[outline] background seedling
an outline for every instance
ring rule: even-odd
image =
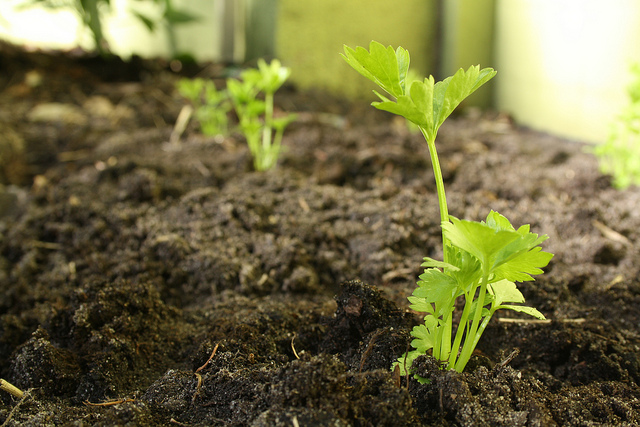
[[[435,143],[438,129],[461,102],[497,74],[493,69],[473,66],[466,70],[460,69],[454,75],[436,83],[433,76],[420,80],[408,81],[409,53],[401,47],[394,50],[372,40],[368,51],[362,47],[352,48],[345,46],[343,57],[355,70],[378,85],[387,95],[374,91],[380,101],[371,103],[374,107],[402,116],[418,126],[427,142],[435,177],[443,234],[443,262],[425,257],[422,266],[427,267],[419,278],[418,286],[409,299],[412,309],[425,314],[424,323],[415,327],[412,332],[414,350],[400,357],[394,366],[399,366],[402,373],[410,372],[413,359],[429,351],[448,368],[462,372],[493,314],[500,309],[509,309],[525,313],[544,320],[542,313],[531,307],[519,305],[525,299],[514,282],[533,280],[532,275],[540,274],[553,255],[542,251],[539,244],[548,238],[530,232],[528,224],[515,229],[505,217],[492,210],[482,222],[460,220],[449,215],[442,176]],[[461,296],[465,301],[459,324],[454,335],[453,316],[456,301]],[[424,379],[414,375],[420,382]]]
[[[601,173],[612,174],[614,187],[621,189],[634,185],[640,185],[640,64],[635,64],[631,69],[634,79],[627,89],[630,103],[612,125],[609,137],[605,143],[597,146],[592,150],[599,159]]]
[[[226,91],[217,89],[213,81],[200,78],[189,79],[185,78],[178,81],[177,86],[179,93],[190,101],[194,109],[194,115],[200,126],[202,133],[209,136],[227,135],[228,131],[228,120],[227,113],[231,110],[231,106]]]
[[[258,68],[244,70],[240,76],[240,80],[228,79],[227,84],[227,89],[238,117],[239,127],[246,139],[254,160],[254,166],[257,171],[263,171],[273,168],[276,164],[282,149],[281,144],[284,131],[288,124],[295,120],[295,116],[291,114],[276,118],[274,116],[274,94],[290,76],[290,70],[275,59],[269,64],[260,58],[258,62]],[[259,98],[260,93],[264,95],[264,99]]]

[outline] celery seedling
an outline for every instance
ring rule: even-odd
[[[282,66],[280,61],[274,59],[269,65],[262,58],[258,62],[258,69],[247,69],[240,74],[241,80],[227,79],[227,89],[238,116],[239,126],[245,137],[254,160],[254,166],[257,171],[264,171],[270,169],[276,165],[281,149],[281,142],[285,127],[295,119],[295,115],[288,115],[278,118],[274,118],[274,95],[290,75],[290,70]],[[262,91],[264,95],[264,100],[257,97]]]
[[[207,80],[201,78],[189,79],[185,78],[177,81],[177,88],[179,93],[190,101],[194,108],[195,113],[195,117],[199,124],[203,134],[210,136],[226,135],[228,131],[228,121],[227,114],[231,108],[226,91],[217,89],[213,81]]]
[[[630,104],[623,109],[612,125],[608,139],[603,143],[596,146],[592,151],[598,157],[601,173],[611,174],[613,179],[612,185],[619,189],[625,189],[632,185],[640,186],[640,64],[634,64],[631,70],[634,79],[627,89]]]
[[[483,222],[461,220],[449,215],[442,176],[435,143],[437,132],[446,119],[462,101],[497,74],[493,69],[473,66],[466,70],[461,69],[452,76],[436,83],[432,77],[409,82],[407,78],[410,60],[409,52],[401,47],[394,49],[372,41],[369,49],[344,47],[344,59],[358,72],[375,83],[389,95],[385,96],[374,90],[380,101],[371,103],[374,107],[405,117],[419,128],[426,140],[433,167],[440,211],[443,242],[443,262],[424,257],[424,273],[419,277],[418,286],[409,299],[412,309],[425,313],[424,323],[415,327],[412,332],[414,350],[398,358],[393,367],[399,365],[401,373],[411,372],[411,365],[414,359],[430,350],[447,368],[462,372],[493,314],[499,309],[509,309],[525,313],[539,319],[544,319],[544,315],[534,308],[515,304],[524,303],[524,298],[514,282],[533,280],[532,275],[540,274],[553,255],[542,251],[540,245],[547,237],[530,232],[527,224],[516,230],[505,217],[492,210]],[[465,300],[459,324],[454,335],[453,314],[456,300],[461,297]],[[414,375],[420,382],[424,379]]]

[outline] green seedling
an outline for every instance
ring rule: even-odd
[[[240,76],[240,80],[228,79],[227,84],[227,90],[238,117],[240,129],[245,137],[254,161],[254,166],[257,171],[264,171],[272,168],[276,165],[282,149],[281,144],[285,128],[295,119],[295,115],[285,115],[279,118],[274,117],[274,94],[290,76],[290,69],[282,66],[279,60],[274,59],[269,65],[262,58],[258,62],[258,68],[244,70]]]
[[[592,150],[599,160],[601,173],[610,174],[613,178],[613,186],[619,189],[625,189],[632,185],[640,186],[640,64],[635,64],[631,69],[634,80],[627,89],[630,103],[622,112],[612,125],[609,136],[605,143],[597,146]]]
[[[201,78],[189,79],[184,78],[177,82],[177,88],[179,93],[184,97],[190,101],[193,106],[195,117],[199,124],[203,134],[210,136],[226,135],[228,132],[228,120],[227,113],[231,110],[231,106],[226,91],[217,89],[213,81],[207,80]]]
[[[500,309],[515,310],[543,320],[544,315],[534,308],[520,305],[525,299],[516,286],[516,282],[533,280],[532,275],[540,274],[553,255],[543,251],[539,245],[548,238],[531,232],[528,224],[515,229],[505,217],[492,210],[482,222],[461,220],[449,215],[442,175],[435,144],[437,132],[442,124],[461,102],[496,74],[493,69],[473,66],[466,70],[461,69],[452,76],[436,83],[433,77],[406,82],[410,59],[409,53],[401,47],[394,49],[372,41],[368,51],[360,46],[355,49],[345,46],[343,57],[355,70],[378,85],[387,95],[374,91],[380,101],[371,103],[374,107],[402,116],[416,125],[426,139],[434,172],[441,218],[444,261],[424,258],[424,273],[419,277],[418,286],[409,298],[411,309],[425,314],[424,323],[415,327],[411,333],[414,338],[411,344],[414,350],[398,358],[394,365],[399,367],[401,374],[412,373],[411,366],[414,359],[429,352],[447,368],[462,372],[493,314]],[[465,300],[457,329],[454,332],[453,315],[457,298]],[[427,380],[414,374],[419,381]]]

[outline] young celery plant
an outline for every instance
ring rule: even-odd
[[[278,118],[274,118],[274,95],[290,75],[290,69],[283,67],[279,61],[274,59],[269,65],[262,58],[258,62],[258,69],[247,69],[241,73],[241,81],[230,78],[227,82],[227,88],[240,122],[240,128],[245,136],[254,160],[254,166],[257,171],[264,171],[270,169],[276,165],[279,155],[282,151],[281,144],[284,131],[287,125],[295,119],[295,115],[288,115]],[[264,100],[257,98],[260,92],[264,92]]]
[[[436,83],[433,77],[408,82],[409,53],[401,47],[394,49],[372,41],[368,51],[360,46],[355,49],[345,46],[343,57],[356,71],[380,86],[392,99],[374,91],[380,101],[371,103],[375,107],[404,117],[419,127],[427,143],[434,171],[443,235],[443,262],[425,258],[422,267],[428,267],[420,277],[417,288],[409,299],[412,309],[425,313],[424,322],[412,330],[414,350],[399,358],[394,366],[398,365],[402,374],[410,370],[413,359],[429,351],[449,369],[463,370],[493,314],[499,309],[512,309],[544,320],[544,315],[534,308],[507,303],[523,303],[524,299],[514,282],[533,280],[532,275],[543,273],[541,268],[547,265],[553,255],[542,251],[538,245],[548,237],[530,233],[528,225],[515,229],[505,217],[492,210],[484,222],[465,221],[449,216],[443,180],[435,143],[438,130],[447,118],[463,100],[496,75],[493,69],[473,66],[466,70],[461,69],[452,76]],[[458,328],[453,335],[453,312],[457,298],[463,296],[465,303]],[[418,380],[425,380],[415,375]]]
[[[197,78],[192,79],[184,78],[177,82],[177,89],[180,94],[191,102],[195,112],[195,117],[199,124],[203,134],[210,136],[226,135],[228,131],[228,123],[227,114],[230,110],[230,105],[226,91],[217,89],[213,81]]]

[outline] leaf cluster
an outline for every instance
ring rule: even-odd
[[[420,80],[414,80],[407,85],[407,77],[409,73],[410,57],[408,52],[400,46],[395,50],[390,46],[386,47],[372,40],[369,51],[362,47],[352,48],[345,46],[343,57],[359,73],[380,86],[393,100],[375,91],[374,92],[381,101],[371,103],[375,107],[402,116],[422,128],[426,133],[428,140],[435,141],[438,129],[461,102],[485,83],[495,76],[496,72],[489,67],[481,70],[479,66],[472,66],[466,70],[460,69],[454,75],[436,83],[433,76]]]
[[[194,108],[195,113],[195,117],[200,126],[202,133],[209,136],[226,135],[228,132],[228,119],[227,114],[232,108],[225,90],[218,90],[213,81],[200,78],[191,79],[183,78],[178,81],[176,85],[178,92],[184,97],[190,101]]]
[[[290,70],[275,59],[269,63],[260,58],[257,69],[252,68],[243,70],[238,79],[232,78],[226,79],[226,90],[218,90],[213,82],[198,78],[179,80],[176,86],[179,93],[190,101],[194,107],[196,118],[199,122],[203,133],[207,135],[225,135],[228,130],[228,119],[227,114],[233,107],[238,119],[238,128],[245,137],[253,158],[254,167],[258,172],[274,168],[282,151],[281,142],[285,128],[296,118],[295,114],[283,114],[278,117],[274,117],[274,94],[284,83],[290,75]]]
[[[282,149],[281,142],[285,128],[295,119],[295,115],[289,114],[274,118],[274,94],[284,83],[290,75],[290,69],[281,65],[280,61],[274,59],[268,64],[261,58],[258,62],[258,68],[244,70],[240,76],[240,80],[234,79],[227,79],[227,90],[239,120],[239,126],[247,141],[254,160],[254,168],[259,171],[263,171],[273,168],[276,164]]]
[[[627,89],[628,96],[630,102],[612,124],[608,138],[605,142],[594,147],[591,151],[599,158],[600,171],[605,174],[610,174],[613,178],[613,186],[619,189],[625,189],[632,185],[640,186],[640,64],[635,64],[631,69],[633,80]]]
[[[409,361],[433,348],[441,360],[448,360],[448,368],[462,371],[487,324],[497,310],[506,309],[524,313],[539,319],[545,318],[536,308],[520,305],[526,301],[514,282],[533,281],[533,275],[541,274],[553,255],[541,250],[540,244],[547,239],[546,235],[540,236],[529,231],[528,224],[515,229],[506,218],[492,210],[483,222],[460,220],[454,217],[441,225],[447,242],[448,263],[425,257],[422,267],[427,267],[419,278],[418,286],[409,298],[413,310],[426,313],[425,324],[415,328],[412,334],[415,338],[411,344],[415,349],[409,356]],[[447,330],[457,297],[463,297],[466,302],[452,347],[443,334]],[[404,365],[404,356],[397,360]]]

